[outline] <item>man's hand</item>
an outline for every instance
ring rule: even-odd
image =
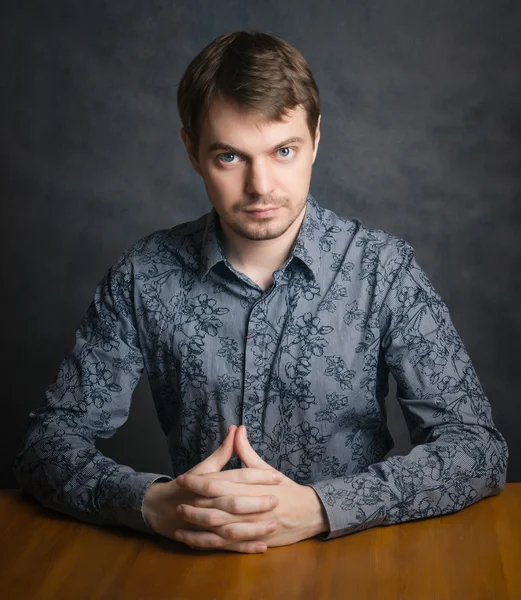
[[[196,527],[177,529],[175,538],[193,547],[206,548],[228,548],[230,540],[244,540],[253,538],[259,524],[271,519],[275,526],[255,537],[259,545],[272,546],[288,545],[313,536],[328,530],[327,516],[319,498],[311,487],[300,485],[283,476],[281,484],[274,488],[259,482],[258,472],[273,472],[272,467],[260,458],[248,443],[245,426],[241,426],[235,435],[235,451],[247,468],[229,472],[234,474],[233,478],[217,479],[214,473],[187,473],[176,479],[177,483],[184,491],[206,499],[225,510],[217,511],[208,507],[202,502],[196,505],[190,502],[182,503],[177,508],[185,520]],[[266,512],[258,512],[252,503],[258,501],[258,496],[270,494],[276,496],[279,502]],[[221,529],[215,529],[212,525],[219,525]],[[232,507],[239,510],[228,510]]]
[[[146,521],[157,534],[176,539],[175,532],[178,528],[203,529],[209,530],[221,540],[220,548],[241,552],[254,553],[266,551],[266,544],[255,541],[273,529],[273,524],[270,528],[270,519],[263,516],[278,504],[278,498],[272,495],[272,487],[281,481],[283,476],[270,467],[261,469],[249,468],[247,474],[243,474],[244,469],[220,471],[234,455],[234,440],[237,428],[232,424],[223,443],[215,452],[184,475],[203,477],[216,482],[225,482],[248,481],[251,488],[262,485],[263,490],[251,497],[239,499],[221,494],[217,497],[209,497],[181,488],[178,483],[179,479],[168,482],[158,482],[151,485],[146,492],[143,505],[143,513]],[[185,521],[182,510],[176,510],[179,505],[189,506],[195,509],[206,509],[202,523],[191,523]],[[226,527],[238,520],[243,513],[254,513],[257,517],[256,522],[241,527],[238,535],[235,527]]]

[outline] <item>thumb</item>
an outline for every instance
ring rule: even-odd
[[[273,467],[263,460],[255,451],[251,446],[247,438],[246,426],[240,426],[235,435],[235,452],[247,468],[273,469]]]
[[[234,440],[237,429],[236,425],[231,425],[226,437],[220,446],[208,457],[187,472],[197,475],[221,471],[224,467],[231,459],[235,455],[234,446]]]

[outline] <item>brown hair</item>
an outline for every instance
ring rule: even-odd
[[[234,100],[238,105],[256,112],[271,121],[279,121],[291,110],[300,105],[307,111],[307,121],[313,142],[320,113],[319,91],[308,64],[300,53],[289,43],[276,36],[254,31],[240,31],[221,35],[205,47],[189,64],[179,84],[177,96],[178,111],[184,128],[197,153],[201,125],[209,108],[218,97]]]

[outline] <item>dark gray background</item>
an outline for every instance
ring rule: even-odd
[[[279,34],[303,52],[316,76],[323,103],[322,138],[311,191],[322,205],[405,238],[415,247],[419,261],[447,303],[492,404],[494,417],[510,446],[509,481],[521,480],[520,424],[521,244],[521,4],[504,0],[336,0],[236,1],[55,0],[2,3],[0,55],[3,84],[0,99],[2,215],[1,224],[2,264],[1,323],[3,349],[0,486],[14,486],[11,467],[28,412],[40,404],[92,296],[96,284],[123,249],[152,230],[172,226],[209,210],[203,185],[190,168],[181,143],[175,104],[176,85],[189,60],[219,33],[249,27]],[[140,382],[128,423],[102,447],[103,451],[137,469],[170,473],[167,446],[154,414],[147,383]],[[393,396],[388,401],[398,453],[407,450],[408,439]]]

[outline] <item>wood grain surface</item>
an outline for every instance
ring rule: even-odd
[[[89,599],[222,600],[364,599],[437,600],[452,599],[521,600],[521,484],[509,484],[499,496],[486,499],[455,514],[390,526],[379,527],[326,542],[314,538],[291,546],[269,549],[265,555],[255,555],[191,550],[174,541],[121,529],[90,526],[44,509],[18,491],[0,491],[0,599],[5,600]]]

